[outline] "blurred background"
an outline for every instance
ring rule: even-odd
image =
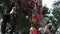
[[[50,32],[53,34],[57,33],[58,34],[60,33],[60,0],[42,0],[42,9],[43,7],[42,11],[44,19],[46,22],[47,23],[46,26],[50,27]],[[19,32],[20,31],[24,33],[24,34],[28,34],[29,32],[30,27],[29,18],[31,17],[23,13],[18,14],[22,16],[20,16],[20,21],[17,23],[16,28],[15,30]],[[3,20],[4,11],[7,11],[5,9],[7,8],[5,7],[6,5],[3,0],[0,0],[0,34],[1,34],[1,24]],[[7,0],[6,2],[8,2]],[[38,27],[38,26],[37,25],[37,27]]]

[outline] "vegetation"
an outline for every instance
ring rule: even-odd
[[[42,12],[44,17],[46,21],[48,26],[50,26],[48,24],[52,23],[51,27],[55,27],[53,28],[56,32],[60,24],[60,5],[59,7],[60,1],[57,2],[55,2],[53,6],[54,6],[53,9],[53,15],[55,16],[49,16],[51,17],[45,15],[48,14],[49,14],[49,10],[48,7],[44,6],[43,8],[43,12]],[[20,14],[16,27],[16,31],[21,31],[26,34],[30,33],[29,32],[30,27],[30,23],[29,20],[31,16],[26,14],[28,13],[28,12],[22,9],[26,8],[24,7],[21,9],[25,12],[21,13],[20,11],[19,16]],[[8,5],[4,2],[9,2],[11,1],[6,1],[0,0],[0,11],[1,16],[3,16],[5,12],[6,8],[6,5]],[[27,8],[28,11],[32,10],[28,8]],[[3,5],[2,7],[1,5],[2,3]],[[28,18],[25,17],[28,16]],[[47,18],[47,19],[46,20],[46,18]]]

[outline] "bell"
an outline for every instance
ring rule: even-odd
[[[32,15],[32,22],[36,22],[36,17],[35,19],[34,15]]]

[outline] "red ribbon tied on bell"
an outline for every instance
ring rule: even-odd
[[[36,22],[36,19],[33,13],[32,18],[32,22]]]

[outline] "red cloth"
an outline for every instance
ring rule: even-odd
[[[19,8],[19,6],[17,4],[16,7],[17,11]]]
[[[33,15],[32,18],[32,22],[36,22],[36,19]]]
[[[34,2],[35,1],[31,0],[27,2],[24,2],[22,3],[24,7],[28,8],[32,8],[34,3]]]
[[[17,2],[15,6],[18,11],[19,7],[19,6]]]
[[[28,7],[28,3],[27,2],[23,2],[23,6],[27,8]]]
[[[32,4],[34,1],[34,0],[30,0]]]
[[[30,34],[37,34],[37,30],[33,27],[33,29]]]
[[[37,34],[37,31],[35,30],[33,30],[32,34]]]

